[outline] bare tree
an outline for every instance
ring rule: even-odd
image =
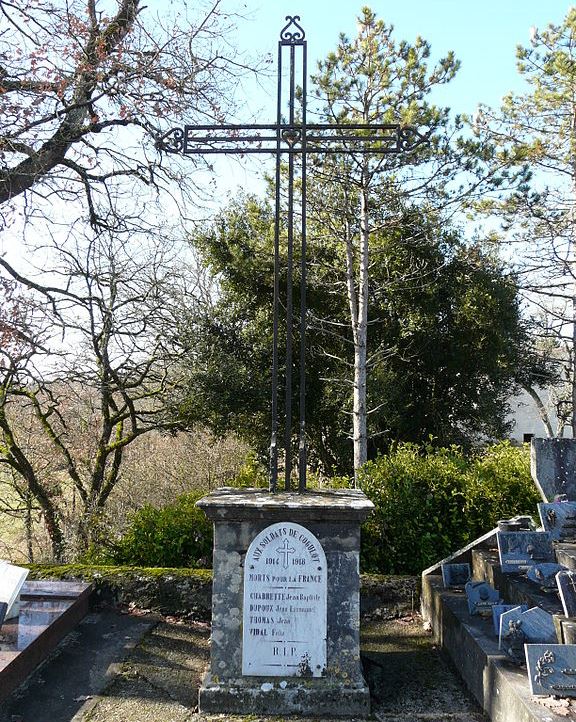
[[[101,512],[120,476],[125,447],[151,430],[177,429],[180,423],[174,397],[179,385],[178,363],[183,351],[176,332],[184,311],[191,314],[200,297],[209,298],[209,290],[189,287],[197,276],[186,268],[174,241],[191,203],[205,191],[190,165],[167,160],[156,149],[157,138],[169,123],[222,120],[233,112],[234,89],[246,68],[229,41],[234,18],[222,11],[220,0],[202,0],[191,14],[185,3],[153,13],[141,0],[117,0],[104,4],[94,0],[0,0],[0,218],[5,252],[0,258],[4,289],[18,289],[22,300],[20,317],[13,314],[8,328],[0,326],[2,362],[0,370],[0,463],[16,475],[42,515],[56,559],[62,559],[69,549],[65,518],[70,505],[78,505],[80,524],[76,534],[82,547],[90,543]]]
[[[154,147],[160,131],[179,121],[220,120],[232,113],[234,90],[245,69],[228,40],[233,18],[221,11],[220,0],[202,0],[191,18],[185,3],[175,15],[167,8],[155,14],[139,0],[116,0],[103,6],[96,0],[50,0],[40,3],[27,0],[0,3],[2,50],[0,57],[0,205],[4,227],[19,227],[21,217],[40,220],[43,224],[34,226],[34,233],[44,233],[45,221],[63,226],[83,217],[94,228],[156,230],[159,218],[185,212],[192,195],[203,190],[188,162],[186,175],[174,158],[168,165]],[[162,206],[150,207],[157,194],[166,194]]]
[[[91,542],[98,518],[119,478],[125,447],[151,430],[175,430],[182,426],[173,402],[179,386],[179,363],[185,349],[180,345],[177,332],[182,304],[191,309],[199,300],[197,290],[191,287],[189,270],[176,264],[173,248],[147,247],[142,238],[137,245],[131,236],[123,240],[103,234],[78,242],[74,249],[60,249],[50,276],[59,280],[50,286],[35,282],[33,289],[35,301],[29,318],[30,342],[12,352],[3,348],[5,361],[0,376],[0,461],[21,477],[42,513],[56,559],[64,558],[66,541],[62,520],[72,499],[78,506],[78,543],[82,548]],[[26,430],[30,423],[34,424],[35,444],[31,446]],[[17,277],[16,271],[0,258],[3,267]]]

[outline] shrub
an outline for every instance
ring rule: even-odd
[[[498,520],[518,514],[535,514],[539,495],[530,477],[528,447],[518,448],[501,442],[475,455],[466,455],[459,447],[435,448],[413,444],[399,444],[391,453],[365,465],[360,475],[361,487],[375,505],[375,511],[362,526],[361,564],[363,571],[390,574],[414,574],[445,557],[495,526]],[[158,508],[147,505],[131,515],[126,533],[104,554],[98,554],[98,561],[136,566],[181,567],[201,567],[209,565],[212,552],[212,525],[195,503],[202,493],[189,493],[178,496],[174,503]],[[265,474],[253,456],[249,458],[233,484],[240,487],[266,484]],[[338,478],[336,485],[343,486],[343,480]]]
[[[246,455],[244,463],[232,481],[230,482],[232,486],[240,488],[252,487],[263,488],[268,487],[268,477],[267,470],[259,460],[256,454],[252,451]]]
[[[539,496],[530,477],[528,450],[500,442],[477,455],[467,456],[457,447],[435,449],[429,446],[421,447],[414,444],[401,444],[391,453],[365,465],[361,473],[361,487],[375,505],[375,510],[363,526],[361,561],[363,571],[386,573],[416,573],[445,557],[495,526],[498,520],[522,513],[535,513]]]
[[[127,530],[113,546],[107,557],[112,563],[152,567],[209,567],[212,556],[212,525],[203,512],[194,505],[203,493],[189,493],[178,496],[174,503],[158,508],[147,505],[131,515]]]
[[[520,448],[512,446],[506,441],[487,448],[484,453],[473,458],[467,476],[467,491],[464,512],[471,540],[496,526],[498,520],[508,518],[520,514],[529,514],[538,520],[537,503],[542,501],[530,474],[530,454],[528,445]]]

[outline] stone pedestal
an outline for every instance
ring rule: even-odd
[[[374,507],[362,492],[354,490],[308,491],[304,494],[286,493],[272,494],[256,489],[228,489],[217,490],[199,501],[198,505],[214,523],[214,552],[211,663],[199,692],[199,710],[206,713],[296,714],[332,717],[362,716],[369,713],[369,692],[361,671],[359,641],[359,565],[360,525]]]

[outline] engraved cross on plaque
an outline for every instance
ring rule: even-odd
[[[307,44],[304,31],[299,23],[300,16],[286,16],[287,23],[281,31],[278,46],[277,95],[277,114],[275,124],[253,124],[187,125],[170,129],[157,140],[157,147],[166,152],[188,155],[225,154],[274,154],[276,158],[275,186],[273,328],[270,469],[270,492],[277,491],[278,475],[279,391],[279,315],[281,302],[285,306],[286,326],[284,388],[284,474],[286,492],[291,490],[293,425],[292,417],[293,385],[293,338],[296,334],[293,303],[294,240],[296,234],[300,240],[299,385],[299,443],[298,450],[299,492],[305,492],[307,462],[305,416],[306,284],[306,161],[309,154],[339,153],[344,154],[395,154],[412,150],[428,140],[428,136],[421,133],[414,127],[397,124],[315,124],[307,122]],[[287,157],[286,267],[281,269],[280,252],[282,160]],[[296,157],[300,159],[300,189],[296,198],[294,183]],[[295,203],[300,205],[300,228],[295,230]],[[285,298],[280,298],[280,278],[285,278]],[[300,81],[299,114],[296,109],[297,85]],[[288,55],[287,70],[282,69],[286,51]],[[300,65],[295,64],[297,51],[301,57]],[[287,116],[282,112],[287,100]],[[287,78],[287,89],[282,83]]]
[[[288,568],[288,563],[290,555],[295,553],[295,549],[289,545],[288,539],[284,539],[283,546],[276,548],[276,553],[283,557],[282,562],[282,566],[284,569]]]

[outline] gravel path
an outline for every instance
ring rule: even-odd
[[[125,662],[111,666],[101,678],[100,690],[96,679],[92,679],[93,692],[88,694],[74,687],[74,679],[68,674],[71,645],[64,643],[58,653],[30,681],[25,690],[12,700],[0,721],[15,722],[213,722],[225,720],[232,722],[285,722],[282,717],[264,718],[247,713],[243,716],[220,715],[210,716],[198,714],[196,706],[198,684],[209,657],[209,626],[202,623],[185,623],[176,619],[143,618],[132,623],[124,619],[124,626],[133,627],[141,632],[140,642],[124,650]],[[485,718],[452,669],[439,654],[417,615],[401,619],[363,622],[362,648],[365,672],[372,694],[372,722],[485,722]],[[44,714],[29,706],[40,692],[54,697],[53,703],[47,697],[43,703]],[[46,678],[54,679],[67,679],[60,689],[52,682],[47,691]],[[67,694],[76,704],[76,709],[60,702]],[[366,722],[356,719],[343,722]],[[302,722],[305,718],[289,718]]]

